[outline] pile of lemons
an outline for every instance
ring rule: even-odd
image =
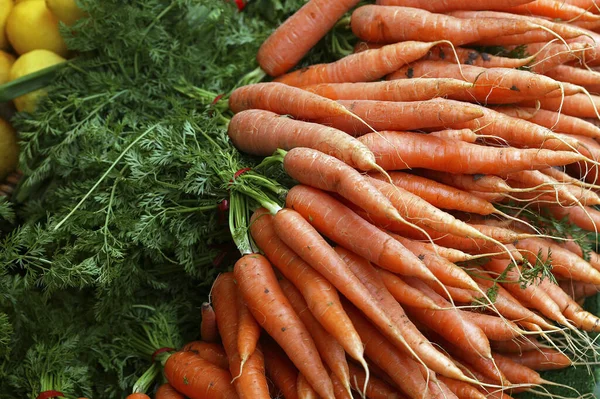
[[[60,33],[61,23],[68,27],[86,15],[77,5],[75,0],[0,0],[0,84],[2,84],[64,61],[68,58],[69,52]],[[16,134],[11,126],[5,121],[0,118],[0,181],[16,168],[18,153],[18,146]],[[45,95],[45,90],[41,89],[14,99],[14,105],[17,111],[33,112],[40,97]]]

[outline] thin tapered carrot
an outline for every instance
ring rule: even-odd
[[[427,398],[432,397],[428,394],[426,382],[418,363],[400,353],[397,348],[388,341],[354,306],[345,301],[344,307],[352,320],[364,343],[365,347],[365,352],[371,361],[385,372],[400,388],[404,392],[411,398]]]
[[[469,193],[418,175],[401,172],[390,172],[389,174],[392,181],[395,185],[404,189],[417,195],[438,208],[463,211],[484,215],[488,215],[496,212],[495,208],[492,204]],[[372,177],[382,180],[384,177],[377,174],[371,174]]]
[[[464,382],[451,379],[447,378],[443,376],[439,376],[438,379],[442,382],[457,396],[462,399],[486,399],[486,396],[483,394],[472,385]]]
[[[304,374],[299,373],[296,383],[298,399],[319,399],[320,397],[316,391],[316,390],[309,382]],[[333,390],[333,384],[332,387]]]
[[[507,194],[503,193],[491,193],[487,192],[471,191],[470,194],[471,194],[478,197],[491,203],[498,203],[505,199]]]
[[[566,44],[557,40],[556,41],[533,43],[525,45],[525,49],[527,53],[535,55],[535,61],[528,66],[532,72],[543,74],[560,65],[573,61],[578,61],[583,59],[587,60],[596,55],[591,53],[592,49],[590,44],[583,42],[574,42],[570,41]]]
[[[218,275],[213,285],[211,293],[220,336],[229,361],[229,370],[233,376],[237,377],[233,382],[233,386],[241,399],[248,398],[269,398],[269,388],[264,373],[264,358],[261,351],[257,348],[245,364],[242,373],[241,358],[237,348],[238,320],[237,298],[239,294],[233,274],[229,272]],[[229,377],[229,386],[233,378]],[[180,392],[187,393],[182,391],[176,387]]]
[[[218,342],[219,338],[215,314],[211,304],[205,301],[201,306],[201,324],[200,328],[201,332],[200,336],[202,341],[211,342]]]
[[[309,119],[314,118],[348,114],[348,110],[334,101],[298,88],[275,82],[268,82],[242,86],[234,90],[229,97],[229,107],[233,113],[237,113],[249,109],[261,109],[284,115],[290,115],[299,119]]]
[[[353,399],[353,396],[351,392],[348,392],[342,383],[336,375],[331,371],[330,372],[330,377],[332,381],[334,388],[335,398],[338,399]]]
[[[442,381],[437,378],[437,376],[433,376],[429,381],[428,386],[429,389],[436,398],[451,399],[459,399],[459,397]]]
[[[547,17],[556,20],[562,20],[567,21],[573,19],[580,21],[598,21],[600,17],[591,13],[585,9],[560,1],[550,0],[536,0],[531,2],[513,7],[507,8],[507,12],[526,15],[534,15]]]
[[[273,216],[262,208],[256,211],[251,218],[250,229],[251,234],[256,243],[266,255],[276,268],[302,292],[311,312],[321,324],[342,346],[349,355],[366,367],[363,355],[363,347],[358,334],[354,329],[350,320],[343,309],[336,289],[327,279],[302,259],[276,235],[273,223]]]
[[[528,367],[531,369],[539,371],[562,369],[571,366],[572,362],[567,356],[554,349],[544,348],[535,348],[537,349],[514,354],[503,354],[503,356],[510,359],[515,362]]]
[[[287,152],[283,161],[284,168],[289,176],[303,184],[323,190],[335,192],[370,213],[393,220],[403,220],[396,209],[385,196],[378,191],[365,176],[343,162],[333,157],[312,149],[297,147]]]
[[[340,83],[376,81],[398,69],[402,66],[419,59],[426,55],[429,50],[442,42],[438,41],[429,42],[415,41],[405,41],[387,45],[377,49],[372,49],[357,53],[351,54],[332,63],[318,64],[303,68],[278,77],[275,81],[292,86],[299,87],[324,83]]]
[[[471,49],[459,47],[455,47],[454,50],[458,56],[459,61],[461,64],[472,65],[489,68],[517,68],[522,67],[530,63],[534,58],[533,56],[522,58],[512,58],[497,56]],[[453,50],[449,46],[443,45],[439,45],[432,49],[424,59],[427,60],[436,60],[454,62],[455,58]]]
[[[423,170],[420,174],[425,177],[458,189],[470,192],[470,191],[491,192],[507,192],[511,190],[511,187],[500,177],[492,175],[478,175],[456,174],[443,173],[439,171]]]
[[[342,83],[320,84],[307,86],[302,89],[307,91],[332,100],[362,100],[385,101],[417,101],[430,100],[439,97],[444,97],[451,93],[457,92],[472,87],[470,83],[454,79],[434,79],[422,78],[424,79],[355,83]],[[333,114],[321,116],[324,117],[332,116]]]
[[[315,120],[319,123],[339,129],[354,136],[358,136],[372,131],[369,126],[378,131],[383,130],[413,130],[432,127],[442,127],[453,124],[469,121],[484,115],[479,107],[441,98],[436,98],[431,100],[404,102],[365,100],[339,100],[338,102],[344,106],[355,115],[364,120],[366,124],[351,116],[336,116]]]
[[[299,213],[289,209],[283,209],[274,216],[274,226],[279,237],[306,261],[331,282],[347,298],[359,307],[388,338],[397,347],[410,350],[414,346],[417,355],[428,367],[434,371],[452,378],[461,379],[467,379],[458,368],[424,340],[413,336],[405,339],[400,331],[401,326],[396,326],[378,305],[376,301],[356,276],[349,271],[345,263],[319,234]],[[415,341],[418,343],[408,346],[407,341]]]
[[[538,385],[545,382],[537,372],[530,368],[512,360],[508,357],[497,353],[493,353],[494,360],[500,369],[513,384],[534,384]]]
[[[154,398],[157,399],[184,399],[185,397],[184,395],[180,393],[168,383],[165,383],[160,386],[156,391]]]
[[[507,341],[521,336],[518,326],[512,322],[495,316],[471,312],[462,312],[461,314],[468,320],[479,327],[485,334],[489,340],[503,341]]]
[[[261,326],[283,349],[298,369],[306,378],[314,389],[324,398],[334,398],[332,383],[326,371],[310,334],[286,298],[281,289],[271,265],[267,259],[261,255],[254,254],[244,256],[235,264],[234,273],[240,292],[252,313]]]
[[[169,383],[177,390],[191,399],[233,399],[238,398],[236,391],[231,383],[231,375],[228,371],[217,366],[203,359],[191,352],[176,352],[169,357],[166,362],[164,368],[164,374]]]
[[[200,357],[224,369],[228,369],[229,365],[229,361],[226,353],[224,349],[220,344],[202,341],[194,341],[185,345],[182,349],[184,351],[192,351]]]
[[[520,104],[530,107],[540,107],[547,110],[563,113],[567,115],[583,118],[597,118],[597,112],[600,112],[600,96],[595,95],[591,95],[591,98],[584,94],[572,94],[574,95],[565,96],[564,99],[558,98],[542,98],[535,100],[522,101]]]
[[[386,270],[379,268],[375,268],[380,275],[387,289],[400,304],[427,309],[439,309],[438,305],[420,291],[412,287],[405,282],[398,276]],[[437,283],[432,283],[435,287],[439,287]]]
[[[600,73],[595,71],[566,65],[560,65],[546,72],[545,75],[555,80],[575,84],[583,87],[593,93],[598,93],[600,90]]]
[[[578,187],[585,188],[594,188],[594,186],[575,178],[562,170],[562,168],[548,168],[541,170],[543,173],[552,177],[556,180],[563,183],[569,183]]]
[[[413,168],[426,168],[450,173],[481,174],[509,173],[529,169],[539,169],[573,163],[584,158],[581,154],[550,150],[482,147],[478,145],[462,142],[457,142],[423,134],[404,132],[380,132],[364,135],[359,138],[375,155],[378,164],[385,170],[393,170]]]
[[[439,285],[426,282],[427,285],[434,290],[437,294],[441,295],[444,299],[466,304],[470,304],[482,295],[477,292],[477,291],[460,288],[450,286],[440,287]]]
[[[359,0],[347,0],[332,2],[325,0],[314,0],[307,3],[275,30],[260,47],[257,56],[258,63],[265,72],[272,76],[278,76],[286,72],[298,63],[303,56],[327,33],[344,14],[357,4]]]
[[[475,10],[479,9],[483,10],[496,9],[503,9],[528,3],[534,0],[507,0],[500,2],[492,0],[487,0],[475,2],[468,0],[444,0],[432,2],[425,0],[377,0],[377,5],[389,5],[411,7],[423,9],[433,12],[443,12],[455,10]]]
[[[298,185],[290,189],[286,198],[286,206],[296,211],[321,233],[339,244],[385,269],[401,274],[415,276],[429,280],[435,280],[434,276],[420,260],[413,253],[391,237],[356,214],[350,209],[323,191],[302,185]]]
[[[600,2],[599,4],[597,0],[564,0],[564,3],[576,6],[580,8],[585,9],[593,13],[598,14],[600,13]]]
[[[583,208],[577,207],[548,206],[544,209],[548,209],[555,218],[560,219],[567,218],[569,222],[578,226],[585,230],[592,231],[600,231],[600,212],[592,207],[585,207]]]
[[[350,392],[350,378],[348,366],[343,347],[337,342],[335,338],[324,329],[310,311],[306,302],[299,291],[292,283],[285,279],[280,279],[279,283],[284,294],[294,310],[309,331],[315,343],[317,349],[323,361],[336,376],[344,387],[347,392]]]
[[[592,296],[596,294],[600,291],[600,286],[595,285],[593,284],[583,283],[571,280],[564,280],[559,282],[559,284],[564,291],[572,298],[577,301],[578,300]]]
[[[268,111],[251,109],[240,112],[233,116],[228,127],[228,135],[235,147],[242,152],[254,155],[263,156],[272,155],[278,148],[289,150],[298,147],[312,148],[335,157],[352,167],[367,171],[376,168],[374,156],[366,146],[357,140],[340,130],[319,124],[296,120]]]
[[[387,77],[388,80],[417,78],[424,77],[461,79],[474,84],[472,88],[462,92],[455,93],[450,95],[452,99],[485,104],[508,104],[526,100],[547,97],[561,97],[561,83],[551,78],[526,71],[507,68],[489,68],[470,65],[459,65],[444,61],[437,61],[423,60],[402,67]],[[576,94],[568,92],[565,88],[565,94]]]
[[[261,337],[261,345],[265,352],[265,369],[269,378],[283,394],[285,399],[298,399],[296,383],[298,375],[298,371],[292,362],[278,345],[269,337]]]
[[[476,133],[469,129],[448,129],[429,133],[434,136],[448,139],[462,141],[470,143],[475,143],[478,137]]]
[[[365,394],[368,399],[404,399],[404,397],[394,388],[385,381],[370,374],[369,381]],[[361,392],[364,386],[366,376],[363,370],[350,362],[349,367],[352,386],[354,390]]]
[[[524,351],[533,350],[544,347],[536,338],[532,337],[528,337],[524,336],[514,340],[506,341],[490,341],[491,346],[493,351],[504,354],[520,354],[524,352]]]
[[[241,372],[243,372],[243,366],[254,352],[261,334],[261,328],[248,308],[241,295],[238,295],[237,299],[238,319],[237,347],[241,360]]]
[[[524,107],[509,106],[493,108],[497,111],[509,116],[524,119],[528,121],[561,133],[576,134],[593,138],[600,138],[600,128],[591,123],[579,118],[574,117],[547,110]]]
[[[391,43],[409,40],[419,40],[426,41],[449,40],[455,45],[460,45],[475,42],[486,38],[495,37],[502,33],[507,34],[517,34],[526,32],[530,30],[537,29],[536,25],[526,21],[516,20],[507,20],[480,18],[465,24],[463,20],[448,15],[436,14],[416,8],[373,5],[366,5],[356,9],[352,15],[351,25],[354,34],[364,41],[379,43]]]

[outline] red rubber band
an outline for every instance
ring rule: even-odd
[[[243,168],[235,172],[233,177],[234,178],[230,179],[229,184],[230,185],[238,178],[245,173],[246,173],[252,170],[252,169],[248,167],[249,168]]]
[[[154,362],[156,357],[157,356],[163,353],[167,352],[176,351],[176,348],[164,347],[157,350],[153,353],[151,358],[152,360],[152,362]]]
[[[235,2],[239,12],[243,11],[246,5],[247,4],[243,1],[245,0],[235,0]]]
[[[44,391],[39,394],[36,399],[48,399],[56,397],[64,397],[63,393],[59,391],[53,390],[47,390],[49,391]]]
[[[227,252],[226,251],[222,251],[213,259],[212,263],[215,268],[219,267],[225,258],[225,257],[227,254]]]
[[[217,95],[211,103],[211,106],[216,104],[218,101],[224,97],[224,94],[221,94]]]
[[[223,199],[218,205],[218,210],[222,212],[229,210],[229,203],[228,199]]]

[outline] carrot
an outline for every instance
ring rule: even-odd
[[[565,183],[569,183],[575,186],[583,188],[595,188],[591,185],[573,177],[561,170],[557,168],[547,168],[547,169],[540,170],[545,174],[549,176],[560,182]]]
[[[276,235],[273,224],[273,217],[266,210],[261,208],[255,212],[251,219],[250,229],[253,239],[277,269],[300,290],[309,307],[311,312],[325,329],[334,337],[351,357],[360,362],[366,367],[365,361],[363,357],[363,347],[359,337],[350,320],[343,309],[336,289],[331,283],[297,255]]]
[[[238,322],[237,345],[241,361],[241,370],[246,362],[255,351],[261,332],[261,328],[246,305],[241,295],[237,295]]]
[[[600,139],[600,128],[587,121],[574,117],[557,113],[557,112],[540,109],[512,106],[513,107],[502,106],[502,107],[493,108],[497,111],[509,116],[524,119],[528,121],[553,130],[562,133],[576,134],[588,137],[596,138]]]
[[[476,133],[469,129],[447,129],[445,130],[429,133],[434,136],[452,140],[462,141],[470,143],[475,143],[478,137]]]
[[[279,77],[275,81],[292,86],[300,87],[323,83],[342,83],[375,81],[393,72],[402,66],[419,59],[426,55],[431,48],[443,42],[440,41],[426,42],[416,41],[402,41],[404,42],[390,44],[377,49],[373,49],[349,55],[329,64],[318,64],[303,68]]]
[[[438,208],[463,211],[485,215],[493,214],[497,211],[492,204],[466,192],[455,188],[418,175],[401,172],[390,172],[389,175],[395,185],[417,195]],[[385,178],[377,174],[371,174],[370,176],[381,180]]]
[[[306,186],[298,185],[290,189],[286,198],[286,207],[293,209],[301,215],[320,232],[339,244],[385,269],[401,274],[415,276],[430,280],[436,280],[433,275],[417,257],[401,244],[353,212],[337,200],[322,191]],[[337,227],[332,229],[332,225]]]
[[[439,171],[425,170],[420,173],[425,177],[458,189],[470,192],[470,191],[491,192],[507,192],[511,190],[511,187],[500,177],[492,175],[484,175],[480,174],[476,175],[454,174],[443,173]]]
[[[452,93],[450,97],[457,100],[487,104],[507,104],[532,99],[547,97],[561,97],[561,83],[543,75],[535,74],[527,71],[504,68],[488,68],[470,65],[459,65],[444,61],[435,61],[423,60],[402,67],[387,77],[388,80],[427,77],[461,79],[474,84],[473,87],[462,92]],[[570,92],[565,89],[565,94],[574,94],[581,91]]]
[[[185,345],[182,349],[182,351],[189,351],[193,352],[200,357],[222,368],[227,369],[229,365],[229,361],[226,352],[220,344],[202,341],[194,341]]]
[[[600,73],[595,71],[575,67],[567,65],[559,65],[545,73],[546,76],[558,81],[567,82],[581,86],[594,93],[598,93],[600,90]]]
[[[438,294],[442,296],[444,299],[462,303],[466,304],[470,304],[477,298],[481,296],[478,292],[471,290],[449,286],[441,287],[439,285],[429,282],[425,283]]]
[[[540,371],[547,370],[553,370],[560,369],[571,366],[571,362],[569,358],[563,354],[553,349],[541,348],[536,348],[538,349],[523,352],[519,354],[504,354],[503,356],[515,362],[530,368],[531,369]]]
[[[434,14],[421,9],[405,7],[365,5],[356,9],[352,14],[351,24],[353,33],[361,39],[370,42],[392,43],[409,40],[436,41],[449,39],[455,46],[478,41],[486,38],[495,37],[502,33],[506,35],[523,33],[536,28],[535,24],[525,21],[482,18],[465,23],[460,19],[448,15]]]
[[[348,366],[343,347],[323,328],[315,317],[311,314],[307,304],[302,295],[288,280],[280,279],[279,283],[283,293],[300,319],[309,331],[315,343],[317,349],[323,361],[339,380],[347,392],[350,392],[350,378]]]
[[[472,385],[464,382],[451,379],[441,376],[437,378],[442,382],[457,396],[462,399],[486,399],[486,396],[479,391]]]
[[[201,340],[208,342],[218,342],[219,338],[218,331],[216,323],[216,317],[213,309],[210,303],[204,302],[201,306],[201,324],[200,328],[201,332]]]
[[[452,378],[461,379],[466,378],[459,369],[424,340],[413,335],[405,339],[400,330],[403,326],[396,326],[383,311],[369,292],[355,275],[349,271],[345,263],[304,218],[299,213],[289,209],[283,209],[276,214],[274,218],[275,229],[280,238],[307,262],[321,273],[347,298],[359,307],[388,338],[398,348],[406,349],[415,348],[417,356],[434,371]],[[416,342],[409,346],[407,342]],[[330,230],[333,225],[329,224]]]
[[[393,220],[403,220],[398,212],[388,199],[375,188],[367,178],[351,167],[335,158],[312,149],[298,147],[288,151],[284,158],[283,165],[289,176],[303,184],[323,190],[335,192],[370,213]]]
[[[258,63],[265,72],[272,76],[278,76],[292,68],[335,24],[344,14],[357,4],[359,0],[344,0],[333,2],[325,0],[312,0],[306,4],[274,31],[260,47],[257,56]]]
[[[468,48],[456,47],[452,50],[450,46],[440,45],[432,49],[427,56],[422,59],[426,60],[455,62],[454,50],[455,51],[461,64],[472,65],[489,68],[519,68],[531,63],[534,58],[533,56],[522,58],[510,58],[493,55]]]
[[[569,280],[558,281],[560,286],[569,296],[575,300],[578,300],[582,298],[586,298],[593,295],[597,294],[600,290],[600,286],[592,284],[585,283]]]
[[[403,399],[403,396],[394,388],[389,384],[383,380],[371,375],[369,379],[366,392],[365,391],[367,399]],[[348,364],[350,372],[352,386],[354,390],[361,392],[366,380],[366,376],[363,370],[351,362]]]
[[[412,168],[424,168],[452,173],[475,174],[485,174],[508,173],[528,169],[539,169],[572,163],[583,158],[581,154],[558,151],[531,149],[499,148],[484,147],[468,143],[452,141],[423,134],[404,132],[379,132],[365,135],[359,138],[375,155],[377,163],[385,170],[394,170]]]
[[[438,379],[437,376],[435,376],[429,380],[428,387],[434,397],[437,397],[445,399],[459,399],[457,395],[455,395],[453,391],[449,389],[447,385],[443,382]]]
[[[166,384],[161,385],[157,390],[154,397],[156,399],[185,399],[184,395],[175,390],[169,383],[164,383]]]
[[[577,207],[548,206],[544,209],[548,209],[555,218],[559,219],[568,218],[568,221],[580,227],[585,230],[592,231],[596,231],[600,230],[600,212],[594,208],[590,207],[584,207],[584,209]]]
[[[262,352],[257,348],[245,364],[242,372],[241,357],[237,350],[239,314],[237,296],[240,295],[236,286],[233,273],[228,272],[219,275],[213,285],[212,292],[213,304],[216,316],[218,329],[229,361],[229,372],[236,378],[233,382],[233,386],[240,398],[269,398],[269,388],[264,373],[264,358]],[[232,378],[230,376],[228,382],[230,386]],[[187,393],[176,387],[181,393]]]
[[[532,384],[539,385],[545,382],[537,372],[528,367],[513,361],[508,357],[495,353],[494,352],[493,356],[496,363],[500,369],[506,376],[512,384]]]
[[[365,352],[372,362],[383,370],[400,388],[404,392],[412,398],[428,398],[427,386],[423,374],[424,371],[420,370],[419,364],[400,353],[357,309],[349,303],[345,301],[344,307],[352,320],[364,343],[365,347]]]
[[[598,21],[600,17],[589,12],[585,9],[561,1],[547,0],[536,0],[528,3],[509,8],[505,11],[518,14],[544,16],[556,20],[563,20],[567,21],[573,19],[580,21]]]
[[[296,382],[297,390],[297,394],[299,399],[319,399],[320,397],[302,373],[298,373],[298,378]],[[333,384],[332,389],[333,391]]]
[[[518,326],[512,322],[498,317],[480,313],[468,312],[461,312],[462,316],[480,328],[490,340],[503,341],[507,341],[521,336]]]
[[[245,153],[261,156],[268,156],[272,154],[279,148],[289,150],[298,147],[312,148],[335,157],[352,167],[367,171],[376,168],[374,156],[365,145],[341,131],[331,127],[323,126],[319,124],[295,120],[268,111],[251,109],[240,112],[233,116],[228,127],[228,135],[235,147]]]
[[[191,352],[176,352],[169,357],[164,366],[164,374],[170,385],[176,390],[191,399],[210,399],[214,398],[227,399],[231,399],[238,398],[236,391],[230,382],[232,378],[229,372],[203,359]]]
[[[598,14],[600,13],[600,5],[597,0],[564,0],[564,3],[576,6],[580,8],[585,9],[593,13]]]
[[[298,371],[294,365],[280,347],[269,337],[261,337],[261,345],[265,352],[265,369],[269,378],[282,393],[285,399],[298,399],[296,383],[298,375]]]
[[[252,313],[261,326],[283,349],[298,369],[306,378],[314,389],[324,398],[334,398],[332,383],[322,363],[314,343],[308,331],[281,290],[272,267],[266,258],[257,254],[243,256],[235,265],[234,273],[240,292]]]
[[[420,291],[412,287],[405,282],[398,276],[386,270],[380,268],[376,268],[390,294],[401,304],[420,308],[431,309],[439,309],[438,305]],[[432,283],[433,286],[439,287],[437,283]]]
[[[505,354],[519,354],[525,352],[523,351],[535,350],[539,348],[543,348],[543,346],[536,338],[526,337],[520,337],[519,339],[507,341],[491,341],[490,343],[493,351]]]
[[[407,102],[401,102],[366,100],[343,100],[337,101],[365,122],[368,126],[353,116],[334,116],[315,120],[319,123],[339,129],[354,136],[358,136],[372,131],[369,126],[376,130],[413,130],[432,127],[439,127],[469,121],[483,116],[483,112],[477,107],[455,101],[439,98],[430,100]]]
[[[578,205],[582,204],[587,205],[596,204],[598,199],[595,194],[575,187],[558,182],[550,176],[545,174],[540,171],[520,171],[504,176],[509,179],[509,184],[522,188],[530,188],[548,192],[559,204],[563,204],[567,206]]]
[[[338,100],[362,100],[385,101],[416,101],[429,100],[439,97],[444,97],[451,93],[454,93],[472,87],[470,83],[454,79],[433,79],[424,78],[416,80],[408,80],[388,81],[360,83],[342,83],[320,84],[307,86],[302,89],[329,99]],[[336,115],[332,113],[329,115],[323,115],[318,117],[327,117]]]
[[[343,384],[342,383],[339,379],[334,373],[330,371],[330,377],[332,381],[334,388],[335,398],[338,399],[353,399],[352,393],[347,391]]]
[[[584,94],[572,94],[574,95],[565,96],[564,101],[560,98],[542,98],[532,101],[524,101],[519,104],[526,106],[534,107],[538,106],[547,110],[563,113],[567,115],[583,118],[596,118],[598,117],[597,113],[600,108],[600,96],[595,95],[591,95],[591,98]]]
[[[483,10],[494,9],[503,9],[528,3],[534,0],[507,0],[500,2],[492,0],[487,0],[475,2],[468,0],[449,0],[432,2],[425,0],[377,0],[377,5],[389,5],[411,7],[419,8],[433,12],[443,12],[455,10],[474,10],[479,9]]]
[[[143,393],[133,393],[129,395],[128,395],[126,399],[149,399],[151,398],[147,395]]]

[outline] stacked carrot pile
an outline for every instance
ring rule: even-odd
[[[264,196],[255,198],[264,206],[253,214],[249,232],[262,254],[247,254],[238,261],[233,272],[220,275],[211,291],[215,317],[203,317],[203,342],[194,343],[167,358],[164,371],[172,387],[190,398],[266,398],[277,395],[287,398],[506,398],[519,391],[544,392],[545,380],[535,371],[566,367],[578,362],[577,354],[597,350],[586,331],[600,331],[600,319],[582,309],[579,301],[600,288],[600,255],[579,246],[573,237],[555,237],[527,215],[552,215],[557,219],[567,218],[580,228],[596,233],[600,224],[598,167],[600,128],[588,118],[599,118],[600,97],[590,94],[600,88],[598,71],[600,14],[593,1],[532,0],[478,1],[383,0],[353,10],[351,24],[360,41],[355,53],[330,64],[315,65],[287,73],[358,1],[311,1],[295,14],[265,42],[258,55],[259,64],[276,81],[242,87],[233,92],[228,103],[235,114],[229,125],[229,138],[241,152],[268,157],[264,164],[282,163],[286,173],[299,184],[289,190],[284,209]],[[501,46],[527,52],[523,58],[509,58],[472,50],[473,46]]]

